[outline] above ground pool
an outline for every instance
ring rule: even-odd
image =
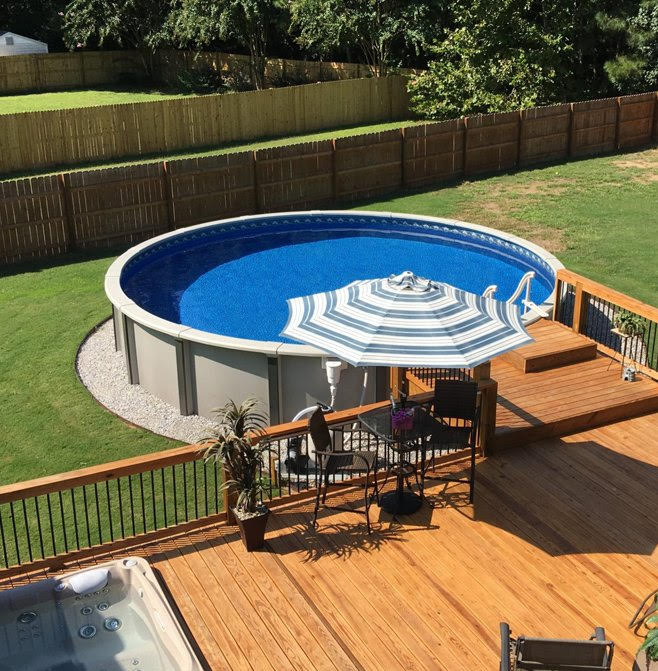
[[[534,270],[530,300],[547,308],[560,263],[544,250],[524,240],[480,226],[436,218],[384,213],[331,211],[259,215],[209,223],[166,234],[130,249],[111,266],[106,278],[106,291],[114,306],[116,344],[125,352],[130,378],[178,406],[181,412],[209,414],[208,390],[215,406],[231,394],[229,388],[246,391],[251,382],[281,419],[287,419],[294,405],[318,398],[319,384],[327,386],[321,368],[322,352],[296,343],[279,336],[287,320],[287,298],[335,289],[355,280],[384,277],[411,269],[415,274],[480,294],[490,285],[497,285],[496,299],[507,300],[514,292],[524,274]],[[308,360],[298,365],[300,382],[292,381],[293,358],[315,358],[319,374],[311,374]],[[293,393],[288,385],[306,385],[306,389]],[[344,391],[345,402],[352,403],[354,395]],[[175,370],[165,361],[175,360]]]

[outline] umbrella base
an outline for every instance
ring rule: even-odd
[[[422,498],[413,492],[405,491],[401,492],[397,491],[393,491],[380,496],[379,506],[386,512],[394,515],[405,514],[411,514],[417,511],[422,506]]]

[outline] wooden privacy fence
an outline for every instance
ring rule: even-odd
[[[417,125],[384,132],[206,157],[94,170],[0,182],[0,261],[5,263],[56,255],[74,248],[102,247],[133,243],[167,231],[215,219],[264,212],[314,208],[388,194],[406,188],[416,188],[485,173],[494,173],[514,168],[645,145],[658,138],[656,119],[656,94],[648,94]]]
[[[120,82],[131,78],[142,69],[139,53],[134,51],[81,51],[72,53],[56,53],[3,56],[0,60],[0,94],[16,93],[32,91],[43,91],[90,87]],[[0,111],[3,102],[0,97]]]
[[[69,89],[120,83],[129,83],[145,76],[142,54],[133,50],[97,51],[84,51],[8,56],[0,58],[0,94]],[[153,54],[144,55],[152,61],[153,81],[160,84],[174,83],[179,70],[207,66],[217,71],[249,73],[249,56],[219,52],[196,52],[173,50],[158,50]],[[365,64],[267,58],[265,73],[267,79],[275,83],[280,79],[302,79],[312,82],[367,77],[373,74],[371,67]],[[413,70],[401,70],[400,73],[409,73]]]
[[[400,75],[383,78],[356,79],[229,94],[218,94],[126,104],[0,115],[0,174],[31,171],[58,166],[143,156],[214,146],[259,138],[291,135],[345,126],[402,119],[408,116],[408,102],[405,81]]]

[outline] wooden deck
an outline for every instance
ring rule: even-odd
[[[554,438],[493,456],[479,463],[474,506],[466,504],[463,486],[430,490],[436,507],[425,506],[399,524],[373,506],[376,530],[368,537],[360,516],[328,511],[321,516],[319,532],[309,531],[309,503],[297,503],[272,514],[266,551],[247,555],[233,529],[216,526],[121,552],[147,556],[163,578],[211,669],[376,669],[479,670],[498,668],[498,621],[507,620],[515,632],[558,637],[587,637],[595,625],[602,625],[616,644],[614,670],[629,670],[639,640],[625,626],[642,597],[658,585],[658,532],[654,518],[658,505],[658,413],[559,439]]]
[[[492,448],[497,449],[523,445],[531,441],[561,435],[658,410],[658,382],[640,375],[634,383],[621,380],[621,363],[599,355],[592,359],[538,371],[525,373],[513,364],[500,357],[492,361],[491,376],[498,381],[498,397],[496,430]],[[529,347],[535,356],[542,353],[553,353],[556,362],[565,361],[556,353],[573,352],[577,344],[576,339],[587,342],[583,337],[572,333],[560,324],[542,319],[528,329],[537,341]]]

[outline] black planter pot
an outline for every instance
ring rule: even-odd
[[[249,552],[263,548],[266,528],[270,512],[266,507],[263,512],[257,515],[243,519],[240,518],[239,514],[235,509],[233,510],[240,532],[241,537],[246,548]]]

